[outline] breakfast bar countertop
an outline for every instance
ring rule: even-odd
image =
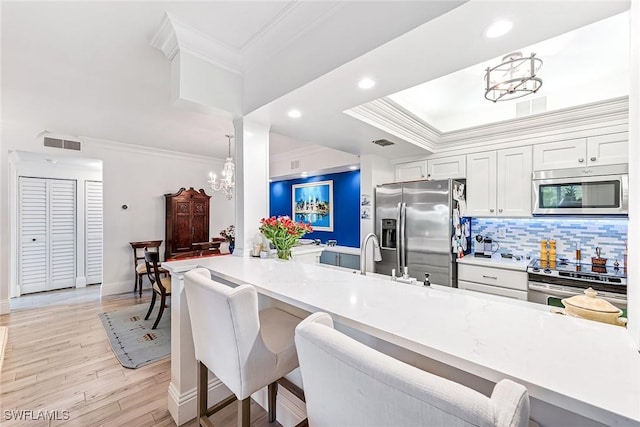
[[[622,327],[554,314],[531,303],[481,295],[456,289],[403,285],[373,276],[364,276],[322,266],[296,262],[228,256],[163,263],[170,271],[179,273],[196,266],[208,268],[213,276],[235,284],[249,283],[255,286],[259,293],[310,312],[325,311],[332,315],[338,322],[370,335],[490,381],[497,382],[504,377],[524,384],[532,397],[607,425],[637,425],[640,421],[640,355],[629,333]]]

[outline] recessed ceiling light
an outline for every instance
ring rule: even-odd
[[[367,89],[371,88],[375,86],[375,81],[370,78],[366,77],[364,78],[362,78],[358,83],[358,87],[362,89]]]
[[[508,33],[513,27],[513,23],[507,20],[499,20],[492,23],[486,30],[484,35],[488,38],[495,38],[500,37]]]
[[[357,170],[358,168],[358,166],[356,165],[353,165],[349,166],[349,169],[352,170]]]
[[[302,115],[300,111],[296,109],[292,109],[287,113],[289,117],[294,118],[298,118]]]
[[[304,178],[308,177],[308,173],[307,172],[303,172],[299,175],[303,178]]]
[[[56,164],[57,162],[57,160],[53,159],[45,159],[46,162],[50,164]]]

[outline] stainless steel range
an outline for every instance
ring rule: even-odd
[[[598,292],[598,297],[605,299],[621,309],[627,309],[627,278],[623,269],[609,266],[599,266],[570,262],[565,259],[559,259],[553,269],[540,264],[540,260],[534,259],[527,268],[529,289],[528,294],[528,301],[562,307],[561,300],[575,295],[582,294],[589,286]]]

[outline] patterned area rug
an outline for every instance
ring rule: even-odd
[[[166,307],[162,318],[156,330],[151,330],[157,314],[159,302],[158,300],[148,321],[143,319],[148,309],[149,304],[141,304],[101,314],[99,316],[106,331],[112,348],[117,358],[124,367],[134,369],[148,364],[163,358],[170,356],[170,327],[171,323],[170,308]]]

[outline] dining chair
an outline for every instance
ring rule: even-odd
[[[306,399],[308,423],[312,427],[337,426],[363,427],[382,426],[474,426],[523,427],[528,425],[530,406],[528,393],[525,387],[505,378],[496,384],[490,397],[462,385],[419,369],[377,351],[335,330],[330,316],[325,313],[314,313],[304,320],[296,327],[295,338]]]
[[[145,261],[147,274],[152,285],[152,297],[149,309],[144,320],[148,320],[156,302],[156,296],[160,294],[160,305],[157,317],[152,329],[156,329],[162,317],[166,303],[167,296],[171,296],[171,276],[160,277],[161,271],[158,264],[160,255],[159,252],[145,251]]]
[[[147,267],[145,260],[145,251],[152,251],[159,252],[159,249],[162,243],[162,240],[150,240],[148,241],[143,241],[129,242],[129,243],[133,250],[134,280],[134,293],[138,290],[140,298],[142,295],[143,278],[148,274]],[[160,271],[163,275],[168,276],[168,271],[160,267]]]
[[[276,308],[270,308],[259,311],[257,291],[252,285],[242,285],[234,288],[212,280],[209,270],[198,268],[184,274],[184,287],[191,324],[197,365],[197,418],[200,426],[213,426],[208,417],[237,400],[238,404],[238,426],[246,427],[250,426],[250,395],[267,386],[269,423],[276,420],[276,401],[278,384],[286,388],[303,401],[305,396],[298,387],[283,377],[299,366],[294,343],[294,329],[301,319]],[[209,369],[225,385],[230,389],[233,395],[209,408],[207,401]]]

